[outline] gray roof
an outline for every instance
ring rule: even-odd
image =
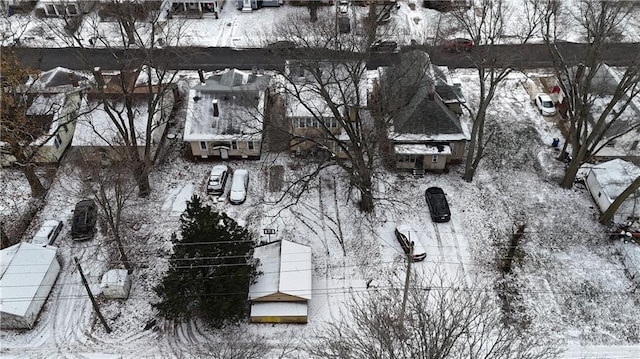
[[[446,76],[441,69],[431,65],[429,55],[419,49],[401,54],[400,67],[388,73],[387,76],[395,74],[406,78],[401,81],[391,81],[402,85],[400,92],[406,94],[406,105],[394,115],[393,121],[395,134],[417,134],[433,136],[441,135],[464,134],[461,123],[457,115],[446,106],[442,99],[450,100],[457,97],[456,89],[446,83]],[[433,96],[429,96],[429,91],[434,91]]]

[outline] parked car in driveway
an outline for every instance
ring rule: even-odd
[[[468,51],[472,49],[474,45],[474,43],[472,40],[464,38],[455,38],[453,39],[445,40],[443,44],[443,48],[447,51],[454,52],[464,51]]]
[[[395,230],[395,235],[397,240],[400,244],[402,248],[406,255],[411,255],[411,242],[413,242],[413,253],[412,258],[413,262],[421,261],[426,258],[426,252],[418,239],[416,232],[411,229],[408,225],[398,225]]]
[[[45,246],[48,245],[52,245],[60,232],[63,226],[62,221],[54,220],[46,220],[31,241],[32,244]]]
[[[229,174],[229,167],[225,165],[215,165],[210,172],[210,173],[207,185],[207,193],[213,195],[219,195],[223,194]]]
[[[535,103],[540,113],[544,116],[554,116],[557,112],[555,105],[553,101],[549,95],[545,93],[538,93],[535,98]]]
[[[78,241],[90,239],[95,235],[97,216],[97,208],[95,202],[90,199],[84,200],[77,203],[74,210],[72,223],[71,234],[72,239]]]
[[[445,195],[442,189],[438,187],[429,187],[425,192],[425,197],[430,213],[432,220],[439,223],[446,222],[450,221],[450,209]]]
[[[231,189],[229,195],[229,199],[232,204],[239,204],[243,203],[246,199],[247,191],[248,187],[249,175],[248,171],[243,169],[239,169],[234,171],[232,180]]]

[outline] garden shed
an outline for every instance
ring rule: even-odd
[[[1,329],[31,329],[34,325],[41,310],[55,282],[60,271],[60,267],[56,255],[57,248],[49,246],[45,247],[23,242],[4,249],[0,253],[0,324]]]
[[[251,323],[307,323],[308,315],[307,303],[311,299],[312,287],[312,272],[311,247],[286,240],[281,240],[256,247],[254,251],[254,257],[260,261],[257,270],[263,273],[249,289],[249,298],[251,302]]]
[[[113,269],[108,271],[103,275],[100,286],[106,299],[124,299],[128,298],[131,286],[131,280],[128,271],[124,269]]]

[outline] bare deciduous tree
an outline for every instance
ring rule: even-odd
[[[374,207],[373,181],[377,156],[376,127],[369,111],[367,73],[366,63],[371,45],[376,39],[384,38],[386,31],[378,28],[374,21],[363,21],[364,36],[357,36],[355,31],[344,35],[337,30],[335,14],[331,11],[320,11],[317,22],[308,23],[302,14],[295,15],[275,27],[274,34],[277,38],[294,43],[298,46],[282,76],[282,84],[278,90],[285,108],[285,118],[290,122],[284,124],[292,139],[291,148],[301,154],[321,152],[327,154],[322,165],[317,167],[314,173],[303,175],[304,183],[309,183],[326,165],[338,165],[346,172],[350,186],[358,191],[360,197],[358,201],[360,210],[370,213]],[[305,190],[309,185],[298,185],[299,189]]]
[[[51,30],[71,46],[81,49],[92,47],[104,48],[118,60],[120,76],[109,84],[103,82],[96,67],[96,59],[82,51],[76,52],[87,68],[94,69],[97,84],[94,94],[100,106],[106,113],[117,132],[118,140],[109,142],[110,147],[118,147],[126,149],[121,154],[127,161],[136,180],[139,196],[146,197],[150,192],[149,175],[165,142],[164,137],[158,142],[154,133],[168,123],[169,116],[165,115],[167,103],[177,101],[174,83],[178,75],[178,70],[169,70],[162,59],[170,57],[185,57],[188,50],[181,47],[184,43],[185,23],[180,20],[166,20],[159,2],[150,2],[124,2],[104,3],[98,13],[84,16],[77,32],[70,33],[62,28],[51,25]],[[88,40],[78,34],[82,31],[94,35]],[[146,123],[142,130],[135,124],[142,121]],[[73,19],[65,18],[64,23],[68,26]],[[167,46],[161,53],[154,49]],[[137,106],[142,106],[144,111],[137,110]],[[103,19],[112,20],[107,22],[100,21]]]
[[[603,224],[609,223],[613,218],[617,211],[624,202],[631,196],[635,196],[637,201],[637,199],[640,195],[636,193],[640,187],[640,177],[638,177],[619,195],[616,198],[609,206],[605,212],[600,216],[599,222]]]
[[[558,40],[555,30],[572,15],[567,11],[563,12],[561,6],[555,2],[549,2],[543,17],[543,38],[548,47],[554,62],[554,70],[564,97],[562,104],[562,111],[570,122],[569,136],[561,153],[565,153],[569,144],[571,145],[571,157],[564,176],[560,184],[565,188],[571,188],[575,180],[579,167],[586,162],[605,145],[616,138],[640,127],[640,120],[631,120],[624,114],[640,91],[640,51],[628,55],[635,60],[633,64],[614,76],[609,71],[603,60],[603,55],[607,50],[607,43],[618,39],[632,9],[632,4],[627,2],[591,1],[581,1],[574,15],[583,30],[585,39],[589,45],[582,62],[573,67],[570,59],[563,57],[556,44]]]
[[[480,89],[478,96],[478,103],[473,106],[466,106],[472,121],[471,138],[467,150],[467,154],[465,162],[465,170],[463,178],[467,181],[472,181],[476,170],[483,156],[486,143],[491,136],[485,137],[485,123],[487,119],[487,111],[490,107],[496,91],[513,69],[507,65],[497,65],[493,59],[497,52],[497,45],[503,42],[506,35],[505,22],[508,18],[512,10],[509,6],[509,2],[498,0],[479,0],[472,9],[458,8],[451,13],[461,28],[476,44],[475,54],[471,57],[478,72],[478,78]],[[534,31],[527,31],[519,35],[518,43],[527,43]],[[537,18],[534,14],[539,13],[538,7],[526,7],[530,10],[527,16],[533,19]],[[537,22],[532,22],[529,26],[537,26]]]
[[[114,241],[123,266],[128,270],[132,270],[133,268],[125,249],[126,248],[124,232],[121,225],[126,222],[126,213],[128,204],[136,192],[135,180],[132,176],[131,171],[126,167],[124,163],[118,162],[112,163],[108,167],[100,165],[101,158],[94,158],[93,154],[88,154],[83,156],[79,156],[80,173],[84,176],[91,179],[88,188],[101,211],[105,220],[110,238]]]
[[[458,287],[447,284],[442,277],[429,282],[417,280],[413,281],[409,291],[405,316],[401,314],[402,289],[396,285],[397,281],[391,281],[388,286],[381,288],[372,287],[362,294],[352,297],[347,308],[340,316],[322,327],[308,344],[308,352],[312,357],[321,358],[466,358],[529,358],[552,358],[558,354],[558,347],[550,340],[545,340],[543,334],[507,325],[503,322],[499,307],[488,290],[480,287]]]
[[[2,51],[2,73],[0,77],[3,85],[1,101],[0,123],[4,145],[2,150],[3,162],[11,162],[22,170],[26,177],[31,189],[32,197],[39,197],[45,194],[46,190],[36,172],[37,162],[49,161],[50,157],[43,149],[49,141],[55,138],[56,147],[61,145],[58,135],[60,130],[65,129],[80,116],[79,106],[81,94],[79,90],[66,94],[62,93],[54,94],[41,93],[36,84],[39,76],[39,72],[23,67],[11,51]]]

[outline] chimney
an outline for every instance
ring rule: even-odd
[[[103,78],[100,67],[94,67],[93,70],[93,74],[99,88],[104,88],[105,86],[104,78]]]
[[[204,74],[202,69],[198,69],[198,73],[199,77],[201,83],[204,84],[205,82]]]
[[[435,87],[433,83],[429,84],[428,97],[429,100],[431,101],[435,100]]]
[[[218,101],[217,99],[213,99],[212,102],[213,116],[215,117],[219,117],[219,110]]]

